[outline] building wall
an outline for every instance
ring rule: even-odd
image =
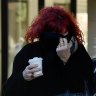
[[[0,16],[0,95],[1,93],[1,14]],[[0,15],[1,13],[1,0],[0,1]]]
[[[85,41],[84,45],[87,51],[88,51],[88,18],[87,5],[87,3],[88,5],[87,0],[77,0],[77,5],[76,3],[77,7],[76,17],[79,24],[79,26],[82,31],[84,35],[84,41]]]
[[[92,58],[96,58],[96,0],[88,0],[88,51],[90,55]]]
[[[32,0],[28,0],[28,25],[30,25],[32,21],[38,13],[38,0]],[[32,2],[34,1],[34,3]]]

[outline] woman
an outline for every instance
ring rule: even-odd
[[[94,92],[93,73],[93,66],[92,61],[90,57],[86,51],[83,45],[83,38],[82,33],[78,26],[76,21],[70,13],[66,12],[63,8],[57,7],[47,7],[42,9],[37,17],[32,23],[32,24],[29,28],[25,36],[25,40],[28,42],[15,57],[13,65],[13,70],[12,74],[8,80],[7,81],[5,87],[5,96],[70,96],[85,96],[85,81],[89,91],[89,96],[93,96]],[[30,64],[28,63],[29,59],[33,59],[35,57],[40,57],[43,59],[42,64],[42,69],[38,68],[38,64]],[[39,74],[38,76],[34,76],[35,73],[40,71],[44,74]],[[38,41],[34,42],[35,39],[38,39]]]

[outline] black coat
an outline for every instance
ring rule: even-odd
[[[87,81],[89,90],[92,95],[94,86],[93,81],[93,66],[92,61],[85,49],[83,45],[79,44],[76,52],[72,54],[67,63],[64,67],[64,65],[63,63],[57,55],[56,52],[56,48],[54,47],[46,46],[47,44],[42,43],[39,41],[34,43],[25,45],[21,50],[15,57],[13,65],[13,70],[12,74],[5,84],[5,87],[4,92],[5,96],[55,96],[55,94],[61,93],[67,90],[70,90],[70,92],[83,92],[85,87],[84,86],[84,80],[86,80]],[[42,57],[43,59],[43,71],[44,75],[35,79],[31,81],[25,81],[22,75],[22,73],[25,68],[28,64],[28,60],[33,58],[34,57]]]

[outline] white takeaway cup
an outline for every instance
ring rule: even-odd
[[[38,67],[36,67],[41,69],[41,70],[37,72],[34,72],[33,76],[34,74],[34,77],[38,77],[43,75],[42,68],[42,60],[44,60],[40,57],[34,57],[33,59],[29,59],[28,63],[31,64],[36,64],[37,65],[38,63]]]

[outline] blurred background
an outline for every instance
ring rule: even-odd
[[[48,6],[58,6],[56,5],[63,7],[71,12],[77,20],[80,27],[83,32],[84,35],[85,45],[84,45],[86,49],[91,57],[92,58],[96,58],[96,0],[0,0],[0,37],[0,96],[2,96],[2,89],[3,85],[7,79],[11,74],[12,70],[12,66],[14,57],[19,51],[21,49],[25,42],[24,40],[24,36],[26,32],[27,27],[29,26],[34,18],[38,13],[41,8]]]

